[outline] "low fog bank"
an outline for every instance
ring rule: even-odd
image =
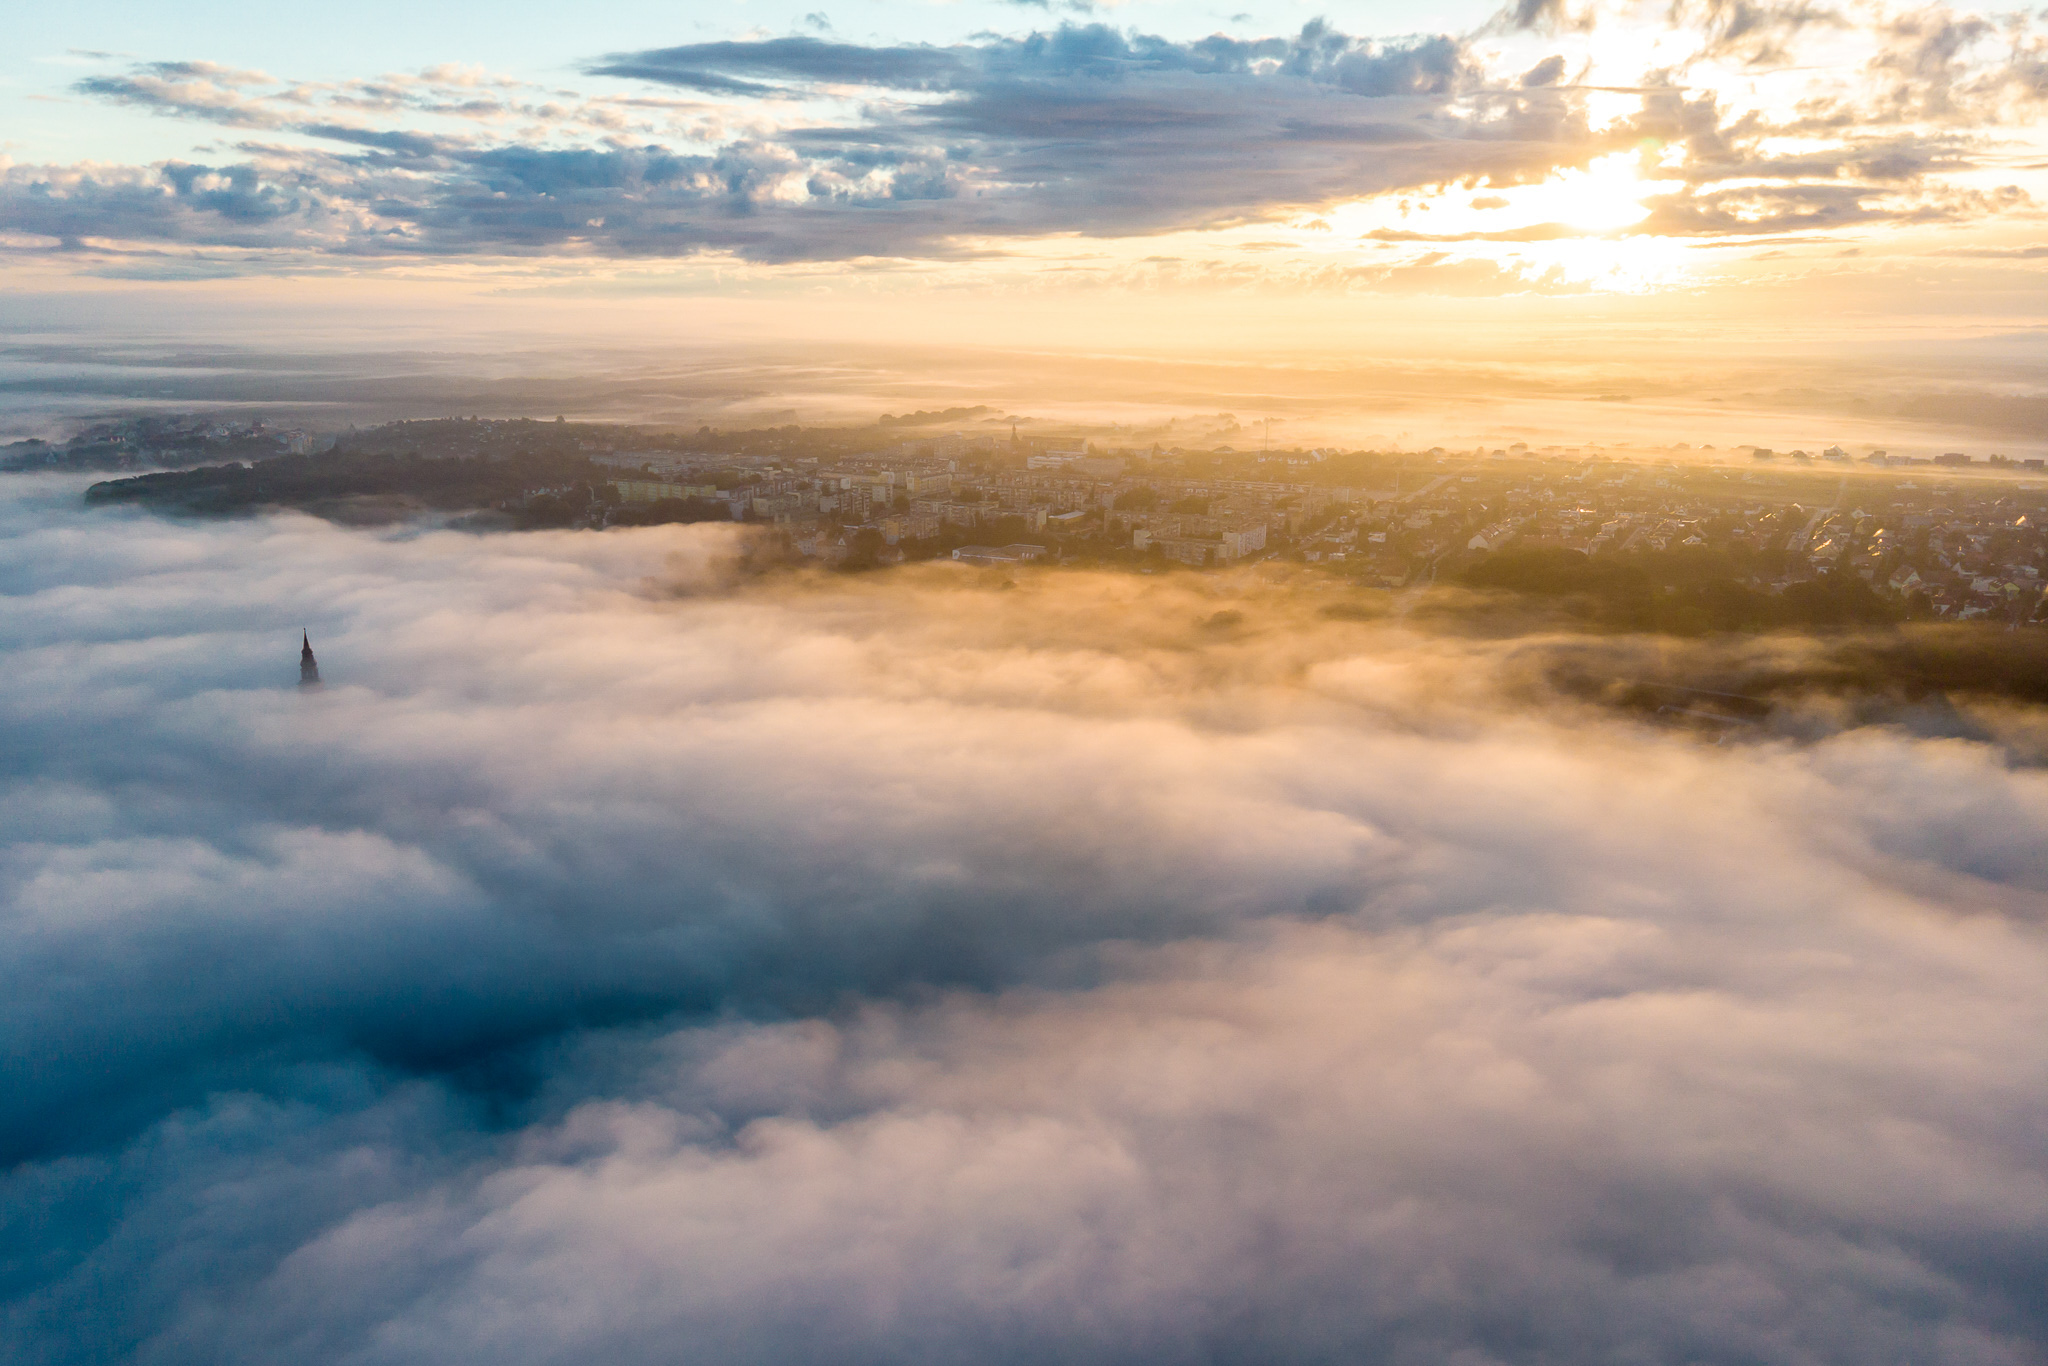
[[[746,572],[734,526],[481,536],[419,528],[363,532],[292,514],[198,525],[78,506],[79,481],[17,478],[0,494],[0,1038],[2,1353],[15,1362],[497,1362],[2034,1361],[2048,1329],[2038,1287],[2048,1248],[2047,790],[2021,706],[1948,728],[1808,701],[1727,744],[1560,674],[1659,679],[1656,643],[1435,635],[1405,619],[1331,610],[1331,591],[1194,576],[1003,575],[936,565],[869,577]],[[299,628],[309,628],[327,685],[295,689]]]
[[[2038,456],[2048,405],[2031,336],[1826,343],[1759,352],[1753,330],[1707,338],[1686,329],[1601,326],[1532,338],[1516,328],[1423,336],[1406,327],[1348,339],[1315,335],[1217,355],[1189,349],[1190,336],[1244,336],[1237,323],[1197,326],[1149,341],[1081,328],[1096,340],[1078,345],[1071,313],[1047,339],[989,346],[982,316],[955,341],[882,339],[865,326],[840,342],[821,342],[809,317],[774,338],[655,327],[631,341],[613,316],[596,325],[554,331],[521,314],[466,328],[413,326],[394,333],[389,319],[309,332],[301,314],[284,328],[235,311],[134,321],[25,319],[0,346],[0,444],[28,437],[63,439],[95,419],[197,411],[325,432],[392,421],[473,415],[633,423],[729,431],[789,424],[864,425],[884,415],[985,406],[982,430],[1081,433],[1113,445],[1409,449],[1564,445],[1804,449],[1881,447],[1923,457],[1949,450]]]

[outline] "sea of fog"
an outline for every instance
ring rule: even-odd
[[[0,301],[0,444],[31,437],[61,440],[89,422],[139,413],[206,412],[323,432],[402,419],[479,415],[741,429],[800,423],[867,425],[886,415],[955,412],[929,430],[1085,434],[1109,446],[1392,449],[1496,447],[1717,448],[1888,450],[1895,454],[2043,455],[2048,400],[2034,356],[1957,343],[1856,353],[1689,349],[1667,341],[1596,337],[1527,348],[1503,340],[1470,355],[1424,348],[1381,355],[1333,348],[1209,355],[1068,345],[1032,348],[995,339],[975,344],[730,340],[699,334],[662,341],[607,332],[552,336],[528,328],[472,333],[302,327],[274,338],[225,318],[218,327],[14,326]]]
[[[1717,745],[1531,690],[1513,643],[1325,613],[1328,590],[1221,577],[995,573],[935,565],[861,577],[748,571],[734,526],[479,536],[434,528],[346,529],[294,514],[202,523],[81,506],[82,479],[0,480],[0,1357],[12,1363],[632,1363],[2035,1362],[2048,1331],[2048,773],[1995,744],[1863,726]],[[309,629],[325,687],[295,687],[301,628]]]

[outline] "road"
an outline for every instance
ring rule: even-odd
[[[1845,475],[1836,489],[1831,505],[1816,509],[1803,529],[1788,541],[1787,550],[1802,553],[1810,543],[1813,532],[1823,518],[1838,510],[1843,500],[1848,480]]]

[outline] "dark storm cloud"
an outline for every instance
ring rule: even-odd
[[[1005,592],[971,572],[785,582],[739,575],[732,527],[481,537],[415,528],[368,534],[289,515],[195,524],[81,510],[73,482],[13,479],[0,503],[0,1068],[11,1167],[0,1181],[0,1353],[29,1363],[780,1362],[1768,1359],[2024,1362],[2043,1333],[2037,1270],[2048,1247],[2045,778],[1987,745],[1877,729],[1719,749],[1505,696],[1528,685],[1519,651],[1326,617],[1319,594],[1216,580],[1045,575]],[[321,649],[325,692],[292,689],[299,624]],[[1637,669],[1656,646],[1603,642],[1602,668]]]

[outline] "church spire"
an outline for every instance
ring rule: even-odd
[[[300,665],[300,687],[318,687],[321,681],[316,660],[310,644],[309,636],[302,628],[302,651]]]

